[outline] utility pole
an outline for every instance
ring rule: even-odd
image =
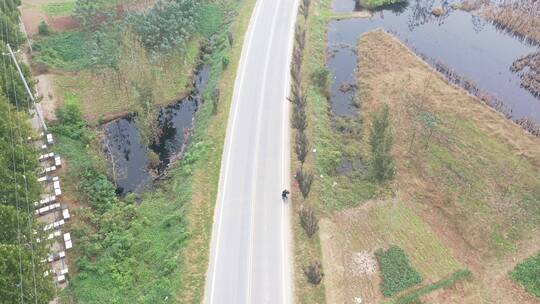
[[[40,111],[37,109],[34,96],[29,87],[24,76],[16,58],[9,44],[7,44],[7,47],[14,62],[16,66],[20,76],[23,82],[28,94],[29,95],[39,120],[42,126],[44,131],[47,132],[47,127]]]
[[[32,48],[32,44],[27,33],[26,28],[22,19],[20,15],[19,16],[19,20],[21,28],[24,34],[25,34],[26,40],[28,42],[28,46],[31,54],[33,52]]]

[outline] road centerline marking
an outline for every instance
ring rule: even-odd
[[[283,0],[279,0],[274,9],[271,26],[269,42],[269,46],[266,53],[262,77],[262,86],[260,92],[260,97],[258,101],[258,108],[256,121],[257,123],[255,135],[257,135],[254,152],[255,153],[254,160],[254,164],[252,174],[253,178],[257,180],[259,153],[260,137],[259,135],[260,131],[262,111],[265,98],[265,93],[267,85],[268,71],[270,60],[271,51],[274,39],[278,13]],[[257,181],[254,185],[251,198],[250,227],[250,236],[248,258],[248,285],[246,299],[247,297],[247,303],[251,303],[252,281],[252,269],[253,247],[254,223],[255,205],[255,197],[257,190]]]
[[[226,143],[227,147],[227,155],[224,167],[222,184],[220,186],[222,189],[217,208],[218,215],[216,243],[216,248],[214,248],[214,259],[212,265],[212,277],[210,287],[209,303],[213,304],[215,291],[216,271],[219,258],[221,234],[221,227],[223,215],[223,204],[227,188],[226,186],[228,178],[231,153],[231,143],[233,142],[234,132],[241,94],[244,83],[244,79],[248,60],[250,56],[254,29],[256,28],[257,22],[260,15],[260,9],[262,1],[258,0],[255,7],[255,10],[251,18],[246,39],[244,40],[243,48],[246,47],[245,52],[242,50],[239,67],[241,72],[237,75],[236,84],[237,80],[239,84],[233,95],[233,113],[231,125],[229,131],[231,132],[229,139]]]

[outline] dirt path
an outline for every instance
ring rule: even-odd
[[[35,77],[38,81],[37,86],[38,95],[43,97],[40,103],[43,111],[44,118],[48,121],[52,121],[56,120],[56,109],[59,105],[59,100],[54,93],[53,83],[53,79],[54,75],[50,74],[43,74]]]

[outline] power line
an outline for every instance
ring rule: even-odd
[[[28,229],[29,237],[28,237],[30,244],[29,244],[31,256],[32,268],[32,273],[34,292],[34,299],[36,304],[38,303],[38,297],[36,277],[35,254],[32,229],[33,219],[33,215],[30,211],[28,196],[28,185],[26,167],[28,162],[24,152],[21,153],[22,159],[22,165],[24,185],[26,208],[28,219]],[[12,50],[9,44],[6,44],[9,51],[14,62],[21,77],[32,102],[34,102],[34,98],[32,93],[24,77]],[[21,110],[15,87],[14,76],[12,71],[10,69],[11,83],[12,83],[13,95],[15,102],[17,111],[20,112]],[[19,140],[21,140],[21,144],[24,144],[24,141],[22,133],[19,118],[16,121],[16,130],[18,134]],[[42,120],[42,124],[46,127]],[[38,116],[41,118],[38,111]]]
[[[15,64],[19,74],[22,80],[26,90],[30,98],[40,122],[45,132],[48,130],[43,117],[41,113],[38,109],[35,102],[35,99],[31,90],[30,89],[22,71],[14,54],[9,43],[6,43],[7,47],[12,58]]]
[[[22,256],[21,249],[22,251],[19,211],[20,210],[18,192],[17,188],[15,187],[16,218],[17,226],[17,240],[18,244],[19,266],[19,282],[20,300],[22,304],[24,304],[24,294],[23,290],[24,286],[23,281]],[[10,141],[12,150],[13,176],[13,180],[16,185],[16,181],[17,183],[16,168],[15,148],[14,139],[14,133],[11,121],[12,117],[11,112],[11,106],[8,100],[8,122],[10,133]],[[6,61],[4,56],[2,56],[3,60],[3,66],[4,78],[7,85],[7,72],[6,74],[7,66]],[[2,30],[2,32],[5,28],[5,37],[8,37],[7,28],[7,19],[5,20],[6,24]],[[6,11],[5,6],[5,2],[2,2],[3,6],[3,10]]]

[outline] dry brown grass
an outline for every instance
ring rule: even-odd
[[[333,219],[337,226],[334,235],[351,233],[352,239],[365,242],[364,250],[371,250],[370,246],[384,245],[389,240],[403,246],[411,256],[412,263],[427,278],[435,279],[453,268],[436,265],[444,262],[457,267],[450,257],[455,257],[459,263],[473,271],[473,281],[459,285],[460,290],[449,290],[429,295],[435,303],[534,303],[534,300],[507,279],[507,273],[517,261],[540,249],[540,171],[540,141],[525,132],[518,126],[461,89],[448,84],[443,78],[396,39],[380,30],[363,35],[359,47],[360,61],[359,78],[364,121],[369,122],[369,117],[384,104],[389,104],[395,129],[394,154],[398,172],[393,188],[397,195],[396,204],[382,209],[387,212],[393,208],[407,208],[396,213],[398,217],[408,213],[421,219],[419,226],[428,225],[424,232],[416,234],[416,240],[390,228],[397,221],[390,217],[380,223],[380,216],[372,216],[371,212],[381,209],[379,202],[364,212],[370,215],[353,226],[347,226],[349,220]],[[450,254],[431,262],[431,267],[417,257],[430,253],[430,249],[421,245],[426,242],[423,237],[436,244],[441,243],[441,253],[448,247]],[[381,230],[371,234],[366,232],[381,226]],[[366,221],[366,226],[355,230]],[[322,225],[323,234],[328,225]],[[501,284],[509,288],[499,288]]]
[[[497,25],[504,29],[508,30],[534,43],[540,43],[540,3],[536,0],[511,0],[509,1],[505,1],[499,5],[492,5],[486,8],[482,13],[483,16],[492,21]]]

